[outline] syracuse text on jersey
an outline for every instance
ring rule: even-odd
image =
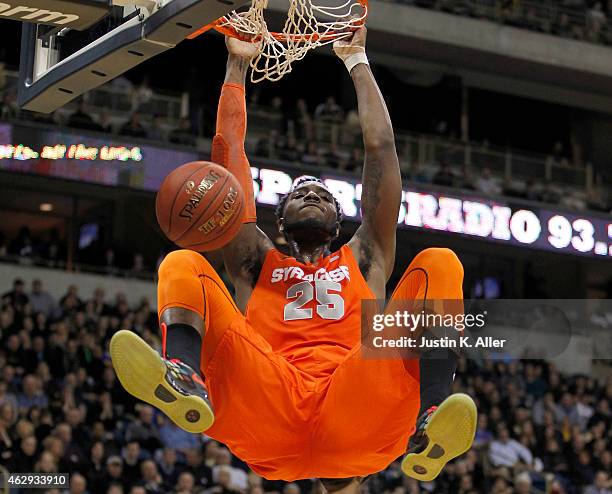
[[[342,265],[332,270],[328,271],[324,268],[319,269],[313,273],[305,274],[301,268],[296,266],[292,266],[281,268],[277,268],[272,271],[271,278],[271,283],[275,283],[294,279],[307,281],[328,280],[336,282],[341,282],[346,279],[350,281],[349,267]]]

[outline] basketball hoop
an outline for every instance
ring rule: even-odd
[[[259,82],[263,80],[277,81],[292,70],[292,63],[301,59],[312,49],[347,37],[365,23],[368,13],[368,0],[340,0],[338,5],[324,5],[313,3],[321,0],[289,0],[289,7],[282,32],[269,32],[264,15],[269,0],[253,0],[250,9],[244,12],[234,11],[193,33],[189,38],[193,38],[213,28],[224,35],[248,41],[261,43],[259,54],[251,60],[251,82]]]

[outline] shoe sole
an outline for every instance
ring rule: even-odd
[[[214,415],[212,410],[205,400],[196,395],[184,395],[175,390],[165,379],[166,367],[159,354],[137,335],[131,331],[121,330],[114,335],[110,342],[110,351],[112,363],[119,380],[128,393],[162,411],[180,428],[191,433],[201,433],[208,429],[214,422]]]
[[[474,440],[477,420],[477,411],[474,401],[468,395],[461,393],[456,393],[446,399],[433,414],[425,428],[425,432],[429,440],[427,447],[421,453],[410,453],[405,456],[401,465],[402,470],[407,476],[422,481],[430,481],[436,478],[447,462],[469,450]]]

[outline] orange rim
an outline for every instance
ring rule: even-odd
[[[196,31],[187,37],[187,39],[193,39],[213,29],[222,34],[228,36],[246,41],[257,42],[261,39],[260,35],[251,38],[246,36],[232,26],[224,25],[226,18],[222,17]],[[296,34],[289,37],[293,42],[320,41],[327,41],[335,38],[344,33],[340,31],[331,31],[322,36],[317,34],[305,35]],[[364,10],[364,14],[363,18],[356,21],[347,29],[352,32],[364,25],[368,14],[368,0],[357,0]],[[287,42],[287,37],[284,33],[274,32],[270,32],[270,35],[277,40],[283,42]]]

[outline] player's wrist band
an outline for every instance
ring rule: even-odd
[[[223,87],[230,87],[238,89],[242,91],[245,91],[245,86],[242,84],[230,82],[225,82],[227,83],[223,83]]]
[[[344,61],[344,63],[349,73],[349,74],[354,67],[359,64],[363,64],[370,65],[365,51],[360,52],[348,56]]]

